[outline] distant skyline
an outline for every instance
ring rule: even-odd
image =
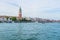
[[[18,14],[18,12],[21,5],[23,17],[37,17],[49,19],[60,19],[60,0],[0,0],[0,15],[6,15],[13,16],[17,16]]]

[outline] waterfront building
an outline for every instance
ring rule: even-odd
[[[0,16],[0,22],[4,22],[7,21],[7,20],[5,16]]]
[[[0,22],[12,22],[11,18],[15,16],[0,16]]]
[[[31,20],[31,18],[29,17],[25,17],[26,20]]]

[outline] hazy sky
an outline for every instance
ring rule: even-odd
[[[55,19],[60,19],[60,0],[0,0],[0,15],[13,15],[14,16],[18,15],[18,10],[21,5],[23,17],[38,17],[42,18]]]
[[[20,5],[20,1],[18,0],[0,0],[0,15],[6,15],[13,16],[17,16],[18,14],[18,10]]]

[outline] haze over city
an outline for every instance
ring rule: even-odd
[[[60,19],[60,0],[0,0],[0,15],[6,15],[13,16],[17,16],[18,14],[18,12],[21,5],[22,11],[23,18],[24,17],[37,17],[41,18],[54,19]]]

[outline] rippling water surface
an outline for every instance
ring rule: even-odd
[[[60,23],[47,23],[43,24],[39,23],[0,23],[0,40],[60,40]]]

